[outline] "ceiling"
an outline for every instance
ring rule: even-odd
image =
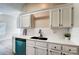
[[[18,12],[22,10],[24,4],[22,3],[0,3],[0,13],[11,13],[15,11],[15,12],[18,11]]]

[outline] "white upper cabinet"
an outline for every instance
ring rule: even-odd
[[[51,22],[52,27],[71,27],[72,25],[72,7],[70,6],[66,6],[65,8],[65,6],[61,8],[52,9],[51,12],[51,16],[50,14],[51,18],[50,16]]]
[[[51,16],[50,14],[51,18],[51,23],[52,27],[59,27],[59,9],[53,9],[51,12]]]
[[[46,10],[35,12],[28,14],[20,15],[20,22],[19,20],[20,25],[19,23],[20,28],[27,28],[36,27],[40,27],[44,28],[45,27],[49,27],[49,20],[50,22],[51,27],[64,27],[62,28],[67,27],[67,28],[70,27],[68,28],[72,27],[72,20],[73,22],[72,17],[72,13],[73,15],[72,10],[72,6],[70,5],[66,5],[68,6],[65,6],[57,8]],[[50,15],[49,16],[49,14],[50,14]]]
[[[61,7],[61,13],[60,11],[61,14],[61,18],[60,16],[61,20],[61,26],[66,27],[71,27],[72,25],[72,7],[63,7],[62,9]]]
[[[29,15],[23,15],[22,18],[22,26],[25,27],[30,27],[31,25],[31,15],[27,14]]]
[[[19,21],[20,19],[19,23],[21,24],[19,24],[20,28],[30,28],[32,23],[31,24],[32,19],[32,15],[30,14],[23,14],[25,15],[20,15],[20,17]]]

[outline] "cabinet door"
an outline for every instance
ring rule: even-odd
[[[36,55],[47,55],[47,49],[45,48],[41,48],[37,47],[36,50]]]
[[[51,22],[52,24],[51,23],[52,27],[59,27],[59,9],[53,9],[51,12]]]
[[[65,7],[61,8],[61,17],[60,15],[61,19],[61,23],[62,27],[71,27],[72,23],[72,7]]]
[[[49,55],[61,55],[61,52],[60,51],[50,50],[48,52]]]
[[[26,55],[35,55],[35,48],[31,46],[27,46],[26,49]]]
[[[23,27],[27,27],[25,28],[30,27],[31,27],[31,15],[29,14],[24,14],[26,15],[21,15],[20,20],[20,26]]]

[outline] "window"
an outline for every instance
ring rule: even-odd
[[[0,23],[0,36],[5,35],[6,31],[6,23]]]

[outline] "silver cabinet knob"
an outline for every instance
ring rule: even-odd
[[[68,50],[71,51],[71,49]]]
[[[53,47],[56,48],[56,47],[57,46]]]

